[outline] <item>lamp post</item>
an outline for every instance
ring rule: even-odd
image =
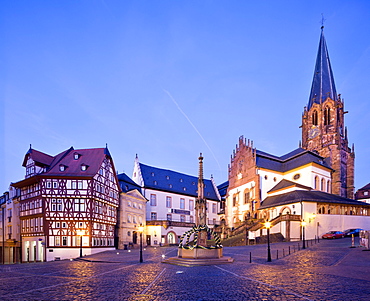
[[[305,239],[305,229],[306,223],[303,219],[301,223],[302,229],[302,239],[303,243],[302,245],[302,249],[305,249],[306,248]]]
[[[271,222],[267,222],[269,221],[265,222],[265,227],[267,230],[267,242],[268,246],[267,251],[267,262],[271,262],[271,258],[270,241],[270,234]]]
[[[80,237],[80,257],[82,257],[82,239],[84,232],[83,230],[77,230],[77,235],[81,236]]]
[[[144,227],[141,224],[138,228],[138,230],[140,234],[140,263],[144,262],[143,261],[142,246],[142,239]]]

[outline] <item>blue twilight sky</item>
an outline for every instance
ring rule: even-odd
[[[197,176],[199,152],[203,152],[206,178],[213,176],[218,185],[227,179],[227,168],[232,153],[241,135],[254,141],[254,146],[263,151],[280,156],[297,148],[301,137],[301,115],[308,100],[320,36],[321,14],[326,18],[324,30],[336,83],[337,90],[345,100],[346,120],[350,144],[354,143],[356,155],[355,183],[357,189],[370,182],[370,1],[210,1],[171,1],[159,0],[125,1],[95,0],[29,1],[3,1],[0,8],[1,48],[0,52],[1,124],[1,193],[7,190],[10,182],[22,180],[26,174],[21,162],[31,143],[33,148],[54,156],[72,146],[76,149],[104,147],[107,143],[118,171],[131,176],[136,153],[142,163]]]

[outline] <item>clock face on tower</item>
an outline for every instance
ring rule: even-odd
[[[308,133],[308,138],[311,139],[312,139],[318,136],[320,132],[320,130],[319,129],[315,127],[315,128],[310,129]]]

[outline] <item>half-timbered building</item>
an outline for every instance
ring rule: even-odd
[[[54,157],[31,148],[24,157],[23,165],[26,169],[25,179],[11,185],[20,189],[20,215],[22,247],[22,261],[46,261],[78,257],[81,251],[85,255],[107,250],[114,248],[114,230],[117,219],[117,208],[119,204],[119,194],[120,190],[112,158],[107,148],[83,149],[76,149],[72,147]]]

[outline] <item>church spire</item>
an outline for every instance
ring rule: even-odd
[[[337,101],[337,94],[335,85],[334,80],[333,72],[332,71],[327,48],[322,25],[321,30],[321,35],[320,40],[314,73],[313,79],[307,110],[311,110],[310,109],[315,102],[319,104],[325,101],[327,97],[329,97],[334,100]]]

